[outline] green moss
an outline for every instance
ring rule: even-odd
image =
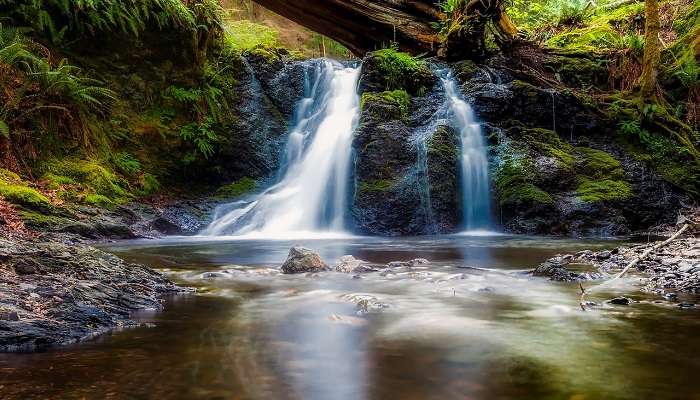
[[[423,83],[425,76],[432,77],[432,73],[423,62],[407,53],[401,52],[393,48],[386,48],[370,53],[368,57],[372,65],[376,68],[378,73],[384,80],[385,90],[389,91],[396,90],[406,90],[414,94],[420,95],[428,89]]]
[[[245,52],[245,54],[249,56],[258,57],[264,59],[266,63],[271,64],[278,62],[280,60],[280,56],[276,49],[272,47],[262,46],[258,46]]]
[[[35,189],[19,184],[14,184],[0,183],[0,195],[10,202],[22,206],[32,209],[46,210],[51,208],[50,200],[45,196]]]
[[[582,178],[576,191],[579,198],[586,202],[616,201],[625,200],[632,196],[632,188],[630,184],[623,180],[614,180],[610,179],[598,180],[593,180]]]
[[[546,43],[550,46],[568,48],[583,51],[595,51],[601,49],[617,49],[624,46],[623,36],[619,33],[630,31],[634,26],[636,16],[643,15],[643,4],[631,4],[606,12],[602,12],[585,21],[585,23],[571,29],[566,29],[551,37]]]
[[[0,181],[11,182],[16,182],[21,181],[21,179],[18,174],[3,168],[0,168]]]
[[[459,159],[460,155],[460,150],[459,146],[452,142],[446,137],[445,132],[438,131],[428,140],[428,154],[431,156],[435,156],[445,160]],[[447,129],[447,127],[441,127],[441,129]]]
[[[358,182],[358,192],[385,192],[389,191],[394,187],[395,183],[393,180],[381,179],[377,180],[362,181]]]
[[[556,158],[567,168],[572,168],[574,163],[574,158],[572,154],[573,148],[571,145],[561,140],[557,133],[551,130],[538,128],[528,129],[523,132],[523,140],[532,148],[544,155],[547,155]]]
[[[532,169],[532,161],[528,158],[515,159],[511,158],[506,160],[496,173],[495,182],[496,189],[499,201],[502,206],[524,204],[541,204],[550,205],[555,202],[548,193],[531,183],[533,174]]]
[[[257,182],[253,179],[249,177],[244,177],[230,184],[220,187],[217,191],[217,196],[224,198],[234,198],[239,197],[252,191],[256,188]]]
[[[597,179],[613,179],[618,180],[624,178],[624,172],[622,168],[621,163],[610,154],[604,151],[592,149],[587,147],[577,147],[576,150],[580,157],[577,167],[578,172],[590,178]]]
[[[60,177],[58,181],[67,182],[71,180],[79,185],[81,190],[88,195],[94,194],[103,196],[108,198],[114,203],[123,203],[134,197],[125,189],[126,183],[121,179],[108,167],[101,164],[96,160],[62,159],[64,160],[54,160],[47,162],[44,166],[45,173],[43,177],[53,178]]]
[[[42,176],[42,179],[46,181],[49,188],[54,189],[58,189],[65,185],[74,185],[78,183],[75,180],[69,177],[58,175],[51,173],[47,173]]]
[[[253,22],[246,20],[228,22],[225,27],[224,44],[226,48],[234,52],[240,53],[258,48],[272,48],[280,46],[279,33],[274,29],[266,25]]]
[[[394,90],[392,91],[387,91],[379,93],[375,93],[367,92],[363,93],[361,101],[361,109],[364,109],[366,104],[377,101],[381,101],[396,105],[399,109],[402,118],[407,118],[409,113],[411,97],[405,90]]]
[[[547,62],[546,66],[554,71],[558,79],[565,84],[585,88],[585,87],[596,86],[602,89],[607,89],[609,86],[609,76],[608,61],[602,57],[596,57],[594,53],[588,52],[571,52],[571,54],[553,57]]]
[[[98,194],[87,194],[83,200],[84,204],[92,205],[100,207],[110,207],[114,205],[114,202],[109,198],[105,196]]]

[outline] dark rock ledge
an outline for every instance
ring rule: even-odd
[[[117,257],[83,244],[66,244],[35,239],[0,238],[0,352],[35,351],[58,345],[68,344],[90,338],[116,328],[136,326],[136,322],[130,319],[130,313],[135,310],[162,309],[162,295],[184,291],[158,272],[141,265],[129,264]]]

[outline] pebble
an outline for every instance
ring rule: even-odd
[[[663,295],[664,299],[671,301],[675,301],[678,299],[678,295],[675,293],[667,293]]]

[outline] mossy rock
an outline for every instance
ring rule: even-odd
[[[357,188],[359,192],[363,193],[372,192],[376,193],[387,192],[391,190],[395,186],[396,182],[392,180],[382,179],[377,180],[363,181],[359,181],[357,184]]]
[[[564,84],[583,88],[590,87],[597,87],[603,89],[607,89],[609,85],[609,78],[608,61],[602,57],[598,58],[588,52],[584,55],[577,54],[567,55],[558,55],[551,58],[547,61],[546,66],[553,70],[560,81]]]
[[[83,203],[90,205],[107,208],[113,207],[115,205],[113,201],[109,198],[105,196],[98,194],[88,194],[83,198]]]
[[[520,139],[530,148],[541,154],[553,157],[559,160],[566,168],[573,168],[574,163],[573,148],[571,145],[561,140],[557,133],[549,129],[535,128],[522,130]]]
[[[388,48],[369,53],[365,57],[363,63],[363,76],[361,82],[361,92],[370,91],[377,92],[399,90],[404,90],[414,96],[420,96],[426,93],[436,82],[436,78],[424,62],[406,53],[398,51],[392,48]]]
[[[473,78],[479,69],[477,65],[473,61],[469,60],[464,60],[452,64],[452,70],[457,80],[461,82],[465,82]]]
[[[249,177],[244,177],[234,182],[220,187],[217,191],[217,197],[231,199],[236,198],[242,196],[251,192],[255,189],[257,185],[257,181]]]
[[[377,93],[367,92],[363,93],[361,101],[361,109],[365,111],[367,105],[374,103],[383,103],[393,105],[397,107],[401,118],[404,119],[408,117],[410,107],[411,97],[405,90],[394,90],[392,91],[388,91]]]
[[[9,182],[16,182],[21,181],[21,179],[19,175],[9,170],[2,168],[0,168],[0,181]]]
[[[577,196],[582,200],[586,202],[592,203],[608,201],[622,201],[631,198],[633,194],[631,185],[627,182],[623,180],[603,179],[605,180],[593,180],[582,178],[576,192]]]
[[[77,183],[86,194],[86,200],[88,195],[99,195],[109,198],[112,203],[123,203],[134,197],[124,188],[127,186],[126,182],[122,179],[107,166],[102,164],[96,160],[64,159],[62,160],[51,160],[44,165],[45,172],[44,177],[48,180],[53,180],[54,183],[71,181]]]
[[[595,179],[610,179],[619,180],[624,178],[624,171],[620,162],[610,154],[604,151],[594,149],[586,147],[576,147],[575,151],[580,157],[577,161],[577,172],[587,177]]]
[[[519,159],[510,159],[506,160],[496,173],[495,180],[495,185],[499,202],[502,206],[531,204],[552,205],[554,201],[550,194],[531,183],[533,179],[532,164],[532,160],[528,158],[521,158]]]
[[[52,209],[50,200],[44,195],[35,189],[21,184],[14,184],[0,183],[0,195],[10,202],[33,210],[37,210],[46,211]]]

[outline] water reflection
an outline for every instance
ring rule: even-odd
[[[693,376],[700,368],[700,344],[694,339],[700,325],[697,314],[647,302],[628,307],[603,307],[581,313],[575,285],[536,281],[513,271],[527,268],[556,253],[612,244],[531,238],[491,238],[437,237],[431,238],[334,241],[303,241],[299,243],[318,250],[329,263],[347,253],[376,263],[424,257],[436,261],[433,265],[385,274],[364,274],[359,280],[348,274],[328,273],[318,277],[276,275],[265,267],[280,265],[293,242],[155,242],[118,245],[113,250],[130,259],[170,268],[174,278],[202,289],[201,295],[171,299],[163,313],[139,315],[140,320],[156,326],[130,330],[64,349],[29,355],[0,355],[2,398],[49,398],[298,399],[579,399],[698,398]],[[357,298],[383,305],[364,315]],[[219,278],[204,278],[204,271],[222,271]],[[640,300],[654,299],[638,294]]]

